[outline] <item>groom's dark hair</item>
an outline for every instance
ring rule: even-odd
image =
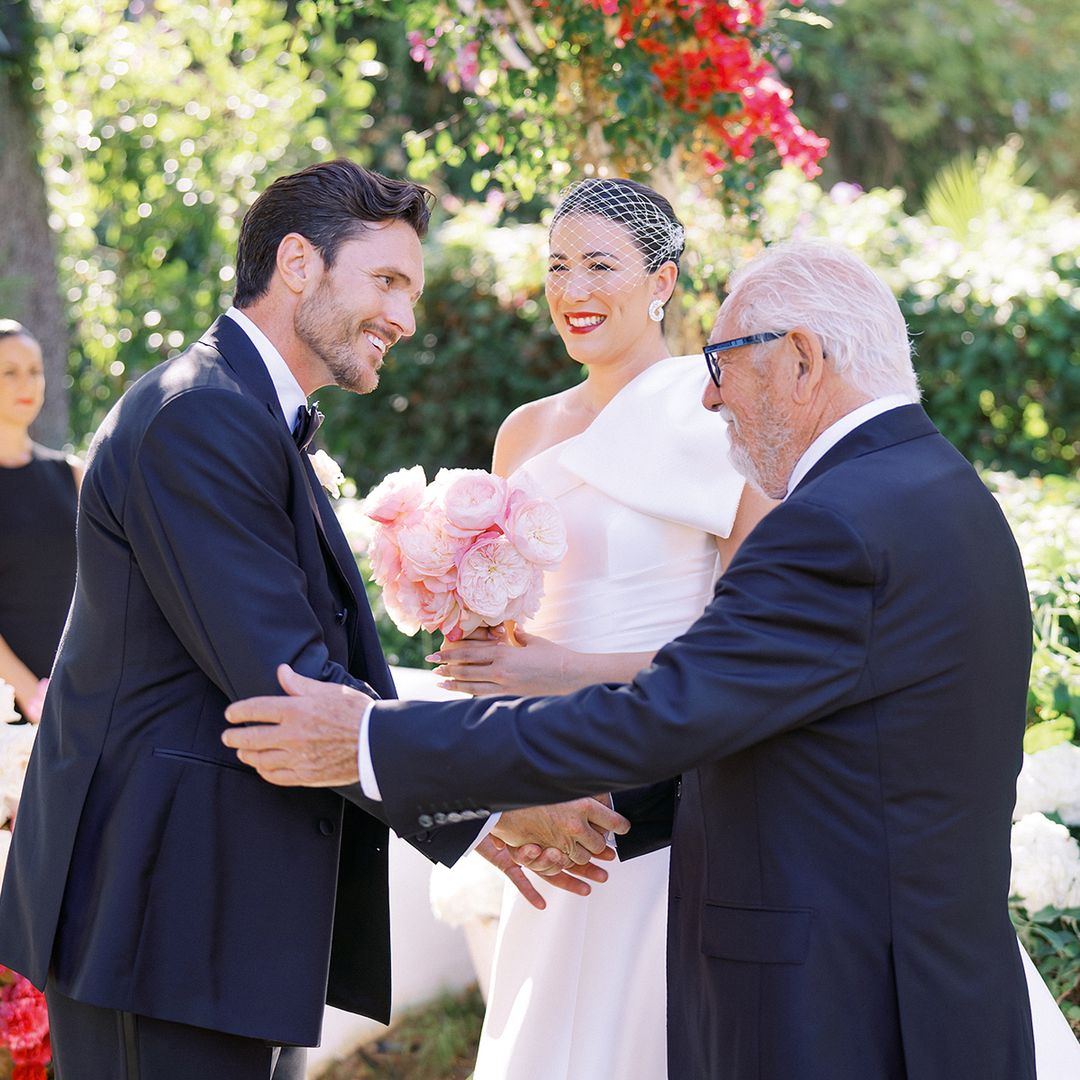
[[[254,202],[243,219],[237,249],[235,303],[240,308],[257,300],[266,293],[275,267],[277,250],[282,238],[293,231],[307,238],[318,251],[328,269],[333,265],[339,245],[361,233],[368,223],[401,220],[410,225],[421,239],[427,232],[434,195],[425,188],[409,181],[389,178],[343,159],[311,165],[299,172],[276,179]]]

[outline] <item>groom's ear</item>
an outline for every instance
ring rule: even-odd
[[[276,258],[277,270],[287,288],[293,293],[300,294],[318,282],[324,269],[322,257],[307,238],[298,233],[293,232],[285,235],[279,243]]]

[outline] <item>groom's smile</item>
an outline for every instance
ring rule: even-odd
[[[330,382],[357,393],[370,393],[378,385],[378,372],[389,349],[401,338],[412,336],[416,327],[413,310],[422,289],[424,280],[420,240],[409,224],[398,220],[371,225],[341,245],[295,313],[297,334],[325,365]]]

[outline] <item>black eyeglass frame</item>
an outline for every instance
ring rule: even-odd
[[[785,337],[789,331],[782,332],[762,332],[712,344],[705,345],[703,351],[705,360],[711,380],[717,388],[721,388],[722,370],[716,359],[717,354],[747,345],[762,344]]]

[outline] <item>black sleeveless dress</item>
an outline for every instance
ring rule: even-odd
[[[34,444],[32,461],[23,467],[0,468],[0,634],[15,654],[39,679],[49,676],[74,590],[76,563],[75,533],[77,494],[72,468],[62,453]]]

